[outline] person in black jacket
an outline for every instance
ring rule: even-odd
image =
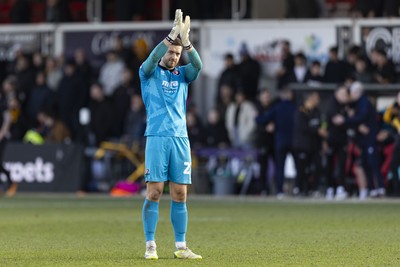
[[[283,88],[287,85],[289,81],[288,82],[289,73],[291,73],[294,67],[294,57],[291,51],[291,45],[289,41],[285,40],[281,42],[281,51],[282,57],[281,66],[279,70],[277,71],[278,85],[277,84],[278,89],[282,89]]]
[[[262,196],[270,192],[269,184],[267,183],[268,177],[268,164],[269,159],[274,157],[274,125],[272,122],[266,125],[262,124],[257,124],[256,141],[257,147],[259,150],[259,155],[258,160],[260,167],[260,192]],[[272,98],[271,92],[267,88],[260,91],[258,99],[257,108],[258,114],[263,114],[268,112],[272,108],[275,103]]]
[[[225,55],[224,60],[225,67],[221,74],[220,75],[218,82],[217,93],[217,104],[220,104],[222,100],[221,101],[221,96],[220,92],[222,87],[226,85],[230,86],[233,90],[233,94],[235,94],[238,84],[238,74],[237,67],[234,61],[234,58],[232,54],[229,53]]]
[[[331,47],[329,51],[329,60],[326,65],[325,67],[324,82],[329,83],[333,83],[340,84],[344,82],[347,77],[349,73],[349,68],[346,62],[342,60],[339,59],[338,52],[338,47]]]
[[[281,101],[276,104],[269,110],[265,113],[258,115],[256,118],[256,123],[265,127],[272,122],[274,125],[274,136],[275,144],[274,148],[275,154],[275,183],[277,195],[278,198],[284,198],[283,188],[284,180],[284,171],[286,156],[290,153],[292,153],[292,145],[293,133],[294,115],[296,106],[293,100],[293,93],[290,89],[286,89],[282,90],[280,95]]]
[[[361,149],[362,153],[361,156],[362,166],[368,178],[368,187],[370,191],[370,196],[374,197],[377,196],[384,196],[386,193],[382,175],[380,171],[380,167],[376,144],[376,138],[378,131],[377,115],[375,109],[367,97],[364,93],[363,85],[359,82],[354,82],[350,88],[350,92],[351,98],[354,102],[354,111],[347,118],[339,114],[332,118],[333,123],[338,126],[343,125],[347,127],[355,127],[357,130],[357,134],[355,139],[356,143]]]
[[[328,200],[333,199],[336,187],[336,199],[340,200],[347,197],[347,193],[344,186],[345,171],[347,154],[347,128],[343,125],[335,125],[332,120],[337,114],[346,116],[348,107],[349,95],[347,87],[343,86],[339,86],[335,91],[334,96],[329,104],[327,115],[328,134],[327,143],[328,150],[326,151],[327,155],[327,187],[326,197]]]
[[[310,189],[314,191],[318,189],[321,145],[322,143],[322,138],[327,136],[327,130],[321,127],[320,110],[319,112],[318,107],[320,100],[318,92],[311,92],[306,95],[302,105],[300,107],[296,112],[294,121],[293,148],[295,156],[296,168],[297,173],[296,182],[296,186],[300,194],[307,194]],[[308,185],[308,179],[310,175],[313,177],[313,182],[311,186]]]

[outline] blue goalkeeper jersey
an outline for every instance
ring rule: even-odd
[[[200,59],[197,53],[194,49],[188,53],[189,59],[191,63],[187,65],[175,67],[173,70],[169,70],[159,65],[159,61],[168,49],[168,46],[161,42],[156,47],[140,68],[139,73],[141,84],[142,97],[146,110],[146,127],[145,136],[164,136],[187,137],[186,116],[186,102],[188,94],[188,86],[190,82],[196,79],[200,71],[202,64]]]

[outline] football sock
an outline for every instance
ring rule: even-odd
[[[173,226],[175,237],[175,241],[178,242],[185,242],[185,237],[187,229],[188,215],[187,211],[186,202],[179,202],[171,201],[171,206],[170,213],[171,221]]]
[[[154,241],[155,239],[155,234],[158,221],[158,210],[159,204],[158,202],[154,202],[147,199],[145,199],[142,211],[142,219],[144,228],[144,232],[146,239],[146,241]]]

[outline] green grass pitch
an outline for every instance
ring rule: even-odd
[[[400,200],[391,200],[330,202],[307,200],[291,200],[281,201],[265,198],[223,198],[189,197],[189,229],[187,237],[191,249],[205,258],[201,261],[185,261],[173,259],[174,243],[172,229],[169,218],[169,198],[163,198],[160,208],[160,219],[156,235],[160,260],[148,262],[143,259],[144,245],[141,217],[142,197],[116,199],[105,196],[95,196],[79,197],[64,195],[22,195],[11,198],[0,198],[0,266],[218,266],[400,266]]]

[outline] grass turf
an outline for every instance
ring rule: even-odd
[[[141,219],[142,198],[131,198],[115,199],[104,196],[91,196],[80,198],[74,196],[56,195],[20,195],[13,198],[0,198],[0,266],[400,266],[400,251],[399,247],[400,233],[400,201],[378,201],[360,203],[352,201],[339,203],[297,200],[279,201],[261,198],[239,199],[230,198],[222,199],[190,198],[188,205],[190,218],[187,238],[193,251],[200,254],[205,258],[201,261],[182,261],[173,259],[174,246],[172,229],[169,219],[169,200],[164,198],[160,207],[160,219],[157,231],[157,240],[159,260],[148,262],[143,259],[144,247]]]

